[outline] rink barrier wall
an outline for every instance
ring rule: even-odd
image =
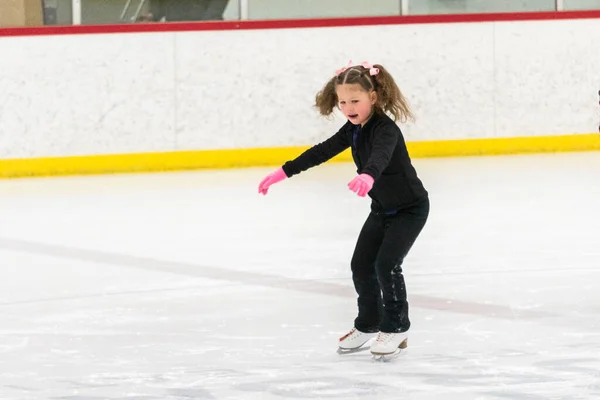
[[[308,148],[306,145],[296,147],[266,148],[169,152],[86,156],[74,157],[52,157],[48,158],[0,160],[0,178],[12,178],[75,175],[158,172],[206,169],[217,169],[276,166],[281,165],[286,161],[292,159]],[[544,137],[531,137],[488,139],[454,140],[427,142],[407,142],[411,158],[499,155],[532,153],[600,151],[600,137],[597,133],[587,135],[571,135]],[[345,151],[328,162],[352,162],[351,151]]]
[[[353,18],[280,21],[227,21],[202,23],[22,28],[0,29],[0,54],[11,55],[0,59],[0,88],[4,97],[0,103],[0,178],[14,177],[156,171],[279,165],[329,136],[345,121],[338,114],[331,120],[317,117],[312,104],[315,93],[347,59],[377,61],[388,67],[408,97],[417,116],[417,124],[401,124],[412,158],[600,150],[600,135],[591,133],[598,128],[598,74],[600,39],[600,11],[580,12]],[[350,55],[335,45],[352,34],[362,53]],[[378,36],[396,39],[392,49],[386,41],[372,41]],[[348,151],[331,161],[352,161]],[[280,57],[285,47],[293,49],[294,57]]]

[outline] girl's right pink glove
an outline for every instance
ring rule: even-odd
[[[258,191],[262,194],[266,195],[270,186],[287,178],[287,176],[281,167],[266,177],[260,182]]]

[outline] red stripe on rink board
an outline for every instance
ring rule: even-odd
[[[516,13],[495,13],[432,15],[393,16],[308,19],[224,21],[176,22],[141,24],[89,25],[69,26],[53,26],[0,28],[0,36],[27,36],[124,33],[161,32],[203,31],[241,30],[255,30],[334,27],[357,26],[388,25],[446,23],[490,22],[511,21],[561,20],[578,19],[600,19],[600,10],[591,10],[587,11],[536,12]]]

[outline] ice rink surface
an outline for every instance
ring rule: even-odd
[[[404,264],[412,318],[407,353],[388,363],[373,362],[368,352],[341,356],[336,353],[337,339],[351,328],[356,309],[349,264],[356,237],[368,213],[369,202],[346,189],[356,170],[349,164],[325,164],[272,187],[267,197],[256,194],[259,181],[274,168],[133,175],[121,175],[0,181],[0,399],[130,400],[243,399],[375,399],[430,400],[520,399],[600,399],[600,152],[517,156],[413,160],[431,196],[431,217]]]

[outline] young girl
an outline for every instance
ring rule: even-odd
[[[402,268],[403,261],[427,221],[429,210],[428,194],[411,163],[402,133],[395,121],[405,121],[413,118],[406,100],[392,77],[383,66],[364,63],[354,66],[350,64],[337,72],[316,96],[316,106],[322,115],[330,115],[337,106],[348,120],[337,133],[323,142],[315,145],[263,179],[259,186],[259,193],[266,194],[271,185],[325,162],[350,147],[358,175],[348,183],[348,188],[362,197],[368,194],[372,201],[370,212],[359,235],[351,262],[352,279],[358,296],[358,313],[351,331],[339,339],[340,351],[356,350],[376,335],[370,351],[375,355],[391,354],[406,346],[406,332],[410,329],[409,308]]]

